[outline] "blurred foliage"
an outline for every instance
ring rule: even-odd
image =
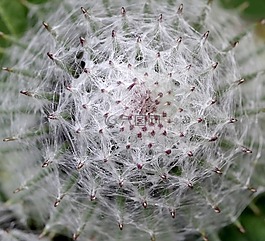
[[[27,17],[28,11],[27,4],[39,4],[45,2],[49,0],[0,0],[0,32],[4,32],[3,33],[11,36],[17,38],[21,36],[25,31],[30,24],[34,24],[27,21]],[[1,35],[0,36],[0,59],[2,58],[4,51],[4,49],[10,45],[10,41]]]
[[[240,12],[242,17],[247,20],[252,21],[259,21],[263,19],[265,19],[265,0],[220,0],[221,3],[224,8],[231,9],[236,9]],[[256,34],[264,40],[265,40],[265,26],[260,24],[258,24],[256,30]]]
[[[222,4],[225,8],[235,8],[239,9],[242,13],[243,17],[248,18],[253,20],[257,20],[265,18],[265,1],[263,0],[220,0]]]
[[[251,203],[248,208],[246,208],[239,218],[239,221],[245,230],[245,233],[241,233],[236,225],[232,224],[224,228],[220,231],[219,235],[222,241],[265,241],[265,193]],[[259,21],[265,18],[265,0],[220,0],[223,7],[229,9],[236,9],[240,12],[242,17],[246,20],[253,21]],[[256,34],[265,40],[265,26],[258,23],[256,30]]]
[[[265,239],[265,194],[264,194],[260,196],[250,204],[248,208],[246,208],[239,218],[239,221],[245,230],[245,233],[241,233],[238,228],[234,225],[232,224],[226,227],[220,231],[219,235],[222,241],[264,241]]]

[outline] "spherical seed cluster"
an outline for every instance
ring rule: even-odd
[[[256,120],[248,111],[249,104],[241,93],[241,84],[245,81],[239,70],[234,51],[238,44],[237,37],[229,39],[220,35],[221,29],[213,29],[208,14],[211,1],[191,1],[187,7],[179,1],[169,1],[165,4],[159,1],[133,2],[103,1],[99,3],[66,1],[43,24],[43,28],[32,40],[15,68],[4,68],[13,74],[10,78],[12,93],[3,100],[3,107],[12,112],[12,135],[3,141],[19,141],[28,147],[25,162],[19,164],[24,168],[21,174],[24,183],[16,190],[26,202],[34,204],[45,226],[40,236],[45,236],[57,231],[84,240],[154,240],[183,240],[189,235],[196,233],[206,240],[206,234],[236,219],[238,215],[247,204],[256,190],[252,187],[251,176],[259,158],[261,145],[256,135],[249,135],[250,126]],[[17,93],[14,88],[20,91],[19,102],[15,105]]]

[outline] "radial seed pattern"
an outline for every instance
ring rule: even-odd
[[[83,6],[71,1],[65,1],[43,24],[43,28],[33,38],[18,64],[13,68],[4,68],[11,73],[12,94],[3,101],[3,107],[12,111],[12,135],[3,141],[17,141],[23,144],[21,150],[26,160],[19,165],[28,166],[21,171],[22,186],[15,190],[17,196],[37,206],[42,203],[43,207],[36,211],[42,213],[42,219],[45,226],[40,236],[45,236],[53,232],[61,232],[81,240],[167,240],[184,240],[187,235],[196,234],[207,241],[207,234],[236,219],[256,191],[252,186],[251,177],[260,154],[259,138],[249,135],[251,126],[255,121],[256,112],[249,114],[249,105],[241,91],[241,86],[245,80],[240,71],[235,53],[240,37],[228,39],[220,34],[222,29],[209,30],[213,26],[208,15],[211,1],[190,1],[192,6],[182,4],[178,1],[169,1],[163,4],[156,1],[133,3],[124,0],[120,6],[117,1],[103,1],[96,4],[80,1]],[[20,98],[14,110],[13,102]]]

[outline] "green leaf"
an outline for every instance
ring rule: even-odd
[[[237,241],[264,241],[265,233],[265,208],[264,203],[265,199],[265,195],[264,194],[260,196],[254,201],[255,207],[258,211],[256,215],[250,208],[246,208],[246,209],[241,215],[239,218],[240,223],[241,223],[245,230],[245,233],[241,233],[236,226],[232,224],[228,226],[221,230],[219,234],[222,241],[230,240]]]
[[[259,0],[247,0],[249,1],[243,0],[220,0],[222,4],[225,8],[237,8],[242,9],[242,13],[244,17],[250,18],[254,20],[259,20],[257,19],[265,18],[265,1]]]
[[[27,10],[25,6],[21,4],[21,2],[17,0],[9,1],[11,0],[1,0],[0,3],[0,18],[3,25],[0,25],[0,29],[2,32],[2,29],[7,29],[9,34],[16,35],[14,36],[19,36],[21,33],[25,31],[27,24]]]

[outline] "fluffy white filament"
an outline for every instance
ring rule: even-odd
[[[53,232],[63,233],[79,240],[151,240],[184,240],[188,235],[197,234],[206,240],[206,235],[228,223],[233,222],[253,197],[254,193],[262,184],[252,180],[256,165],[260,162],[262,142],[258,118],[262,94],[259,90],[263,76],[262,67],[255,63],[256,70],[251,65],[249,55],[259,58],[256,46],[247,47],[244,42],[249,40],[250,32],[246,32],[243,37],[234,30],[233,26],[240,26],[237,20],[225,14],[216,6],[211,10],[209,1],[184,1],[184,5],[179,1],[75,1],[65,0],[57,7],[51,7],[42,29],[26,36],[23,41],[29,45],[26,50],[17,49],[12,52],[12,59],[19,58],[16,65],[6,71],[15,73],[9,76],[5,98],[1,97],[3,109],[8,110],[11,129],[10,137],[4,139],[4,148],[16,148],[16,153],[8,153],[4,156],[8,162],[7,171],[17,169],[16,179],[21,180],[21,186],[16,190],[22,199],[32,203],[45,226],[41,237]],[[18,181],[5,185],[6,189],[19,185]],[[248,93],[244,89],[244,84],[249,84]],[[12,139],[22,144],[16,147]],[[11,159],[21,159],[13,164]]]

